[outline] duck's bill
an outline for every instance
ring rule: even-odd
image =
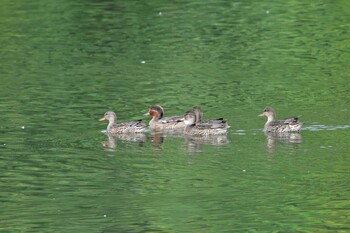
[[[150,113],[148,112],[142,115],[146,116],[150,115]]]
[[[262,117],[265,116],[264,113],[262,113],[258,115],[258,117]]]
[[[99,119],[99,121],[103,121],[107,119],[105,117],[101,117],[103,118]]]

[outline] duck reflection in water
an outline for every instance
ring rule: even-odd
[[[281,142],[285,144],[293,147],[299,145],[302,141],[302,136],[298,133],[276,133],[267,132],[263,133],[265,134],[267,141],[267,145],[266,145],[268,150],[272,151],[276,148],[276,144],[279,142]]]
[[[175,130],[176,131],[161,131],[163,132],[157,131],[151,131],[150,135],[150,139],[149,137],[152,146],[155,150],[157,152],[162,151],[164,142],[167,140],[170,141],[167,143],[171,143],[169,142],[172,141],[182,140],[184,136],[182,132],[179,132]]]
[[[199,152],[202,150],[202,146],[205,145],[210,145],[219,146],[224,145],[229,143],[229,141],[226,134],[222,134],[224,135],[207,135],[201,136],[185,135],[185,141],[188,151],[193,152]]]
[[[115,135],[109,134],[107,133],[108,140],[106,141],[101,142],[102,146],[111,149],[116,149],[117,147],[117,143],[118,139],[120,141],[136,143],[141,143],[141,146],[147,140],[146,135],[142,133],[128,134],[113,134]]]
[[[163,147],[162,149],[162,145],[164,142],[164,134],[161,132],[151,132],[150,137],[151,144],[153,148],[154,148],[156,152],[162,151]]]

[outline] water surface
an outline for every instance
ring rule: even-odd
[[[304,1],[275,2],[223,1],[132,1],[4,1],[0,7],[1,50],[0,55],[0,121],[0,164],[1,232],[345,232],[349,231],[349,176],[350,96],[349,71],[350,52],[348,46],[350,5],[345,1],[304,3]],[[204,118],[225,117],[231,126],[226,137],[214,138],[192,138],[177,134],[160,134],[148,133],[134,137],[109,137],[102,132],[107,126],[97,120],[108,110],[116,111],[120,122],[132,119],[148,118],[143,116],[152,104],[161,104],[165,109],[165,115],[179,115],[199,104],[204,112]],[[267,106],[275,107],[279,118],[300,115],[305,127],[301,133],[280,137],[265,135],[262,130],[265,119],[256,117]]]

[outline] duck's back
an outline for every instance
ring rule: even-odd
[[[265,131],[268,132],[275,132],[279,133],[290,132],[299,132],[301,128],[303,123],[300,122],[298,118],[299,117],[294,117],[285,119],[282,120],[269,122],[265,124]]]
[[[226,121],[222,119],[212,119],[210,120],[204,121],[196,124],[196,125],[186,127],[185,129],[185,133],[191,135],[219,135],[226,134],[229,127]]]
[[[197,123],[196,125],[200,126],[200,125],[212,128],[226,128],[226,129],[230,127],[226,121],[222,118],[219,118],[215,119],[210,119]]]
[[[135,121],[131,121],[115,124],[107,131],[110,133],[136,133],[145,132],[147,128],[147,125],[141,120],[137,120]]]
[[[185,126],[183,119],[183,116],[173,116],[171,117],[165,117],[160,119],[156,121],[151,122],[150,125],[151,128],[161,130],[168,130],[183,129]]]

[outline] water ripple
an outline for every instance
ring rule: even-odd
[[[318,125],[310,125],[312,126],[304,127],[303,126],[303,130],[315,131],[328,130],[332,130],[345,129],[349,129],[350,127],[350,125],[344,125],[334,126]]]

